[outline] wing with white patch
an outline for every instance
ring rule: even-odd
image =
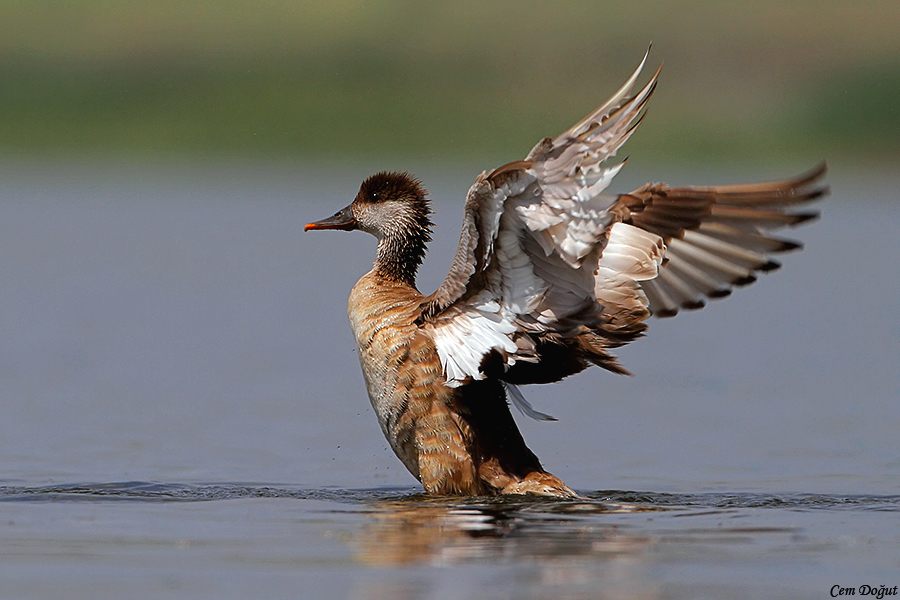
[[[540,141],[525,159],[480,175],[468,193],[460,243],[449,275],[435,293],[425,299],[418,323],[436,344],[449,387],[495,375],[510,384],[552,382],[595,364],[616,372],[625,372],[606,351],[632,340],[643,332],[648,315],[671,316],[682,308],[700,308],[707,298],[725,297],[733,287],[753,282],[756,273],[778,267],[767,255],[797,248],[798,244],[773,237],[770,232],[814,218],[815,212],[792,212],[793,206],[816,199],[827,191],[819,182],[826,171],[824,165],[796,179],[752,185],[672,188],[661,184],[648,184],[629,194],[611,195],[604,192],[622,165],[608,162],[641,121],[645,106],[655,88],[659,70],[635,95],[630,95],[647,56],[633,75],[610,100],[562,135]]]
[[[632,134],[656,85],[658,71],[640,91],[629,97],[647,56],[633,75],[610,100],[562,135],[540,141],[524,161],[514,162],[479,176],[467,195],[462,236],[450,273],[438,290],[426,299],[419,322],[436,343],[449,385],[459,385],[471,379],[483,379],[490,365],[500,364],[506,370],[520,361],[538,362],[541,358],[538,346],[545,340],[569,339],[610,324],[614,321],[614,310],[646,311],[646,298],[634,281],[649,276],[663,259],[660,238],[628,225],[613,226],[619,217],[610,211],[619,197],[603,193],[622,165],[606,163]],[[619,283],[623,289],[613,301],[613,291],[608,289],[609,302],[598,303],[597,292],[601,256],[611,239],[616,250],[603,262],[603,277]]]

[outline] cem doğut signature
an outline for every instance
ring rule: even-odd
[[[878,600],[882,599],[886,596],[898,595],[898,585],[890,588],[883,585],[877,586],[862,585],[857,588],[851,587],[843,587],[839,585],[833,585],[830,590],[831,597],[848,596],[853,596],[857,595],[864,596],[872,596]]]

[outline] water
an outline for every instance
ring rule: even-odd
[[[648,336],[618,352],[634,378],[589,371],[561,384],[523,389],[534,407],[561,419],[553,424],[518,419],[526,439],[548,469],[586,496],[585,501],[428,499],[387,448],[366,398],[344,310],[348,289],[371,264],[374,241],[363,233],[302,232],[302,225],[345,206],[370,168],[222,163],[198,166],[12,162],[0,163],[0,514],[0,598],[236,597],[407,598],[827,597],[832,587],[900,586],[900,444],[896,430],[900,421],[900,336],[896,176],[861,174],[834,165],[821,221],[788,234],[807,243],[804,252],[784,257],[782,270],[697,313],[652,323]],[[437,202],[437,235],[419,281],[424,291],[436,287],[449,267],[461,219],[461,199],[476,171],[417,168]],[[682,183],[718,183],[791,174],[641,171],[632,162],[615,183],[623,191],[650,179]]]

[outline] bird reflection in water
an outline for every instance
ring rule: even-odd
[[[424,498],[408,501],[387,501],[374,505],[369,519],[354,540],[359,561],[374,567],[397,567],[417,565],[452,566],[471,564],[529,565],[533,584],[552,587],[563,586],[570,593],[583,586],[586,599],[605,595],[597,588],[598,581],[611,582],[617,594],[626,588],[632,598],[658,598],[658,587],[644,576],[648,552],[658,540],[644,534],[629,533],[629,525],[597,522],[598,515],[665,510],[660,508],[589,501],[556,502],[495,500],[488,502],[459,502]],[[364,598],[420,597],[407,589],[409,583],[380,581],[366,587]],[[606,592],[613,591],[604,584]]]

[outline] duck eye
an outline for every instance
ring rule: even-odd
[[[374,202],[379,200],[379,193],[375,191],[371,192],[370,193],[370,200]]]

